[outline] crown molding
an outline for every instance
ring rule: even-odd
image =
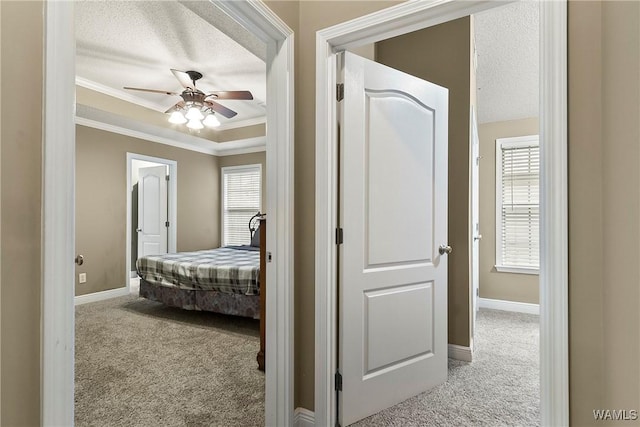
[[[266,123],[266,115],[261,116],[239,121],[229,122],[222,124],[214,129],[217,131],[220,131],[251,126]]]
[[[217,148],[217,156],[224,157],[222,156],[227,156],[253,153],[266,151],[266,137],[258,137],[254,138],[244,139],[230,142],[220,143]]]
[[[167,109],[161,105],[141,98],[123,90],[111,88],[111,87],[77,76],[75,77],[76,85],[110,96],[156,111],[162,113]]]
[[[266,150],[266,136],[252,138],[242,139],[222,143],[187,134],[170,129],[138,122],[125,117],[84,105],[77,104],[75,122],[76,124],[145,140],[197,152],[219,156],[224,156],[264,151]]]

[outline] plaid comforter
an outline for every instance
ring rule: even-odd
[[[216,249],[141,257],[136,264],[136,268],[140,277],[149,283],[161,286],[184,289],[211,290],[227,293],[250,295],[259,295],[259,251],[251,251],[226,247]]]

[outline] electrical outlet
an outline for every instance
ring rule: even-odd
[[[79,276],[79,284],[86,283],[87,279],[86,277],[86,273],[80,273]]]

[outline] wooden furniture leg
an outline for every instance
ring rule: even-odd
[[[260,371],[265,371],[265,336],[266,314],[266,235],[266,217],[263,217],[260,221],[260,270],[259,274],[260,288],[260,348],[257,357],[258,367]]]

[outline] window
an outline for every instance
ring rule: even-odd
[[[496,267],[498,271],[520,273],[539,274],[539,173],[540,169],[539,140],[538,135],[521,137],[496,139]]]
[[[250,245],[249,219],[261,210],[261,181],[262,175],[261,164],[222,168],[222,245]]]

